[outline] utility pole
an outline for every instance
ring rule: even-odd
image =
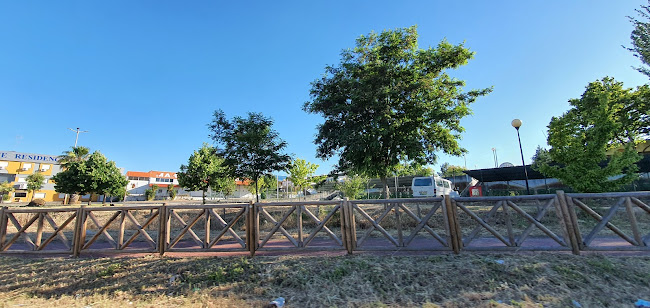
[[[71,128],[67,128],[70,130],[74,132],[76,132],[76,136],[74,148],[75,147],[76,149],[78,141],[79,133],[86,133],[90,131],[80,131],[80,128],[76,128],[76,130],[75,130]]]

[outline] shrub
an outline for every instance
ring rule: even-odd
[[[46,201],[43,199],[37,198],[39,199],[35,199],[28,203],[30,204],[26,205],[32,207],[37,207],[44,206],[46,205]]]
[[[145,190],[145,196],[147,201],[150,201],[154,199],[155,197],[155,190],[154,190],[150,188]]]

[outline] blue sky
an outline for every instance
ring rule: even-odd
[[[100,151],[126,169],[140,171],[157,170],[176,171],[203,142],[209,142],[207,126],[215,109],[223,109],[228,116],[243,116],[249,111],[260,112],[275,119],[275,128],[288,143],[287,153],[321,165],[318,171],[326,174],[336,162],[315,159],[315,125],[323,120],[319,116],[306,114],[300,107],[309,99],[310,82],[322,75],[327,64],[338,64],[340,50],[353,47],[356,37],[373,31],[418,25],[421,49],[435,45],[444,38],[455,44],[463,42],[477,54],[469,64],[449,74],[467,81],[467,89],[494,86],[494,92],[473,104],[474,115],[461,121],[466,129],[461,144],[470,151],[466,158],[468,169],[494,167],[492,148],[496,148],[499,162],[521,163],[515,130],[509,124],[514,117],[522,119],[521,138],[527,163],[538,145],[546,145],[545,133],[549,120],[568,110],[568,99],[579,97],[588,83],[609,75],[633,88],[649,81],[631,67],[641,63],[620,45],[628,45],[632,26],[626,17],[645,1],[314,1],[269,1],[253,3],[203,1],[0,1],[0,106],[2,118],[0,150],[57,155],[74,145],[75,134],[67,129],[79,127],[90,132],[79,135],[79,144]],[[464,158],[441,155],[436,169],[444,162],[464,166]]]

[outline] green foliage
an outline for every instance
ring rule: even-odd
[[[226,181],[235,181],[230,175],[231,171],[224,163],[224,159],[218,155],[216,149],[204,143],[201,148],[190,156],[187,165],[181,165],[178,177],[179,185],[190,190],[195,191],[201,190],[203,193],[202,203],[205,204],[206,200],[205,192],[211,187],[215,192],[221,190],[221,185]]]
[[[109,195],[113,196],[122,194],[124,195],[125,188],[128,183],[128,179],[123,175],[117,167],[114,161],[108,161],[105,156],[96,151],[88,157],[88,159],[85,163],[89,166],[91,175],[93,179],[93,188],[92,192],[105,196]]]
[[[55,190],[60,193],[74,194],[78,194],[82,195],[92,193],[103,195],[117,195],[123,192],[124,187],[128,184],[128,180],[121,173],[113,161],[108,161],[104,155],[97,151],[88,156],[82,154],[88,149],[81,147],[73,148],[73,152],[78,152],[75,159],[71,159],[65,163],[65,170],[56,174],[52,179],[55,181]]]
[[[320,177],[314,178],[314,174],[317,169],[319,165],[310,163],[305,160],[301,159],[295,159],[289,167],[288,171],[289,175],[288,178],[298,190],[302,191],[304,196],[306,197],[305,189],[309,187],[311,183],[318,182],[323,179]]]
[[[121,265],[116,263],[112,263],[107,266],[104,267],[99,270],[96,275],[99,278],[104,278],[111,277],[121,269]]]
[[[277,181],[274,175],[266,174],[258,179],[258,181],[250,181],[247,188],[251,193],[255,194],[259,188],[260,195],[264,194],[266,190],[275,190],[277,187]],[[261,198],[264,199],[266,198]]]
[[[174,200],[177,194],[177,190],[174,189],[174,185],[173,184],[169,184],[168,189],[167,187],[168,192],[168,196],[169,196],[171,200]]]
[[[287,145],[272,128],[273,121],[259,113],[248,112],[248,118],[236,117],[229,121],[222,110],[216,110],[212,121],[208,126],[212,132],[210,136],[215,143],[223,147],[222,154],[225,159],[225,164],[231,168],[232,175],[241,179],[250,179],[256,184],[262,176],[271,172],[286,169],[291,157],[282,153]],[[256,197],[261,188],[257,187],[255,191]]]
[[[365,177],[357,175],[349,175],[344,181],[337,183],[336,188],[342,192],[344,196],[352,200],[358,199],[362,197],[369,181],[369,179]]]
[[[628,49],[647,66],[650,60],[650,6],[643,6],[642,4],[641,9],[635,9],[641,20],[635,19],[631,17],[628,17],[635,27],[630,36],[633,47]],[[638,67],[637,70],[650,78],[650,70],[646,67]]]
[[[436,162],[438,150],[454,156],[467,152],[457,143],[464,129],[460,124],[460,120],[471,113],[469,106],[479,97],[491,92],[490,88],[462,92],[466,82],[448,76],[447,71],[465,65],[475,54],[461,44],[453,45],[446,41],[440,42],[436,48],[419,49],[418,44],[418,34],[415,26],[405,28],[363,35],[357,39],[355,48],[343,50],[340,65],[325,67],[326,74],[312,83],[311,98],[303,107],[306,112],[320,114],[325,118],[324,123],[317,126],[318,132],[316,140],[318,158],[327,159],[336,155],[339,159],[337,168],[342,171],[356,173],[381,178],[384,188],[384,196],[387,197],[387,177],[392,175],[401,161],[412,161],[420,165]]]
[[[14,190],[14,187],[9,183],[5,181],[5,182],[0,183],[0,194],[2,197],[2,201],[5,201],[9,199],[10,197],[9,193]]]
[[[536,149],[534,156],[532,157],[532,161],[531,168],[536,171],[541,172],[541,166],[550,164],[552,161],[548,150],[539,146]]]
[[[559,117],[553,117],[549,125],[548,144],[552,147],[548,152],[549,160],[542,151],[534,159],[537,168],[548,177],[555,177],[578,192],[602,192],[615,190],[637,178],[636,172],[638,168],[635,164],[641,157],[635,152],[634,143],[638,138],[640,132],[638,123],[633,123],[630,106],[638,106],[636,100],[645,100],[647,89],[640,90],[623,89],[623,85],[610,77],[590,83],[580,99],[573,99],[569,101],[572,108]],[[614,150],[608,158],[606,150]]]
[[[218,179],[218,185],[214,187],[218,187],[220,192],[222,192],[224,197],[226,198],[234,193],[236,189],[236,184],[234,178],[230,177],[223,177],[225,178]]]
[[[39,172],[35,172],[27,177],[26,179],[27,183],[27,188],[28,192],[34,193],[42,188],[45,177]],[[33,198],[34,197],[32,193],[32,200]]]
[[[421,165],[413,162],[409,163],[402,162],[396,166],[395,171],[395,175],[400,176],[429,176],[435,173],[432,168]]]
[[[147,201],[151,201],[155,199],[156,193],[159,188],[160,187],[156,184],[155,184],[150,188],[146,189],[144,193]]]
[[[442,177],[451,177],[464,175],[463,171],[467,170],[467,169],[461,166],[459,166],[451,165],[447,163],[443,163],[441,166],[441,170],[440,175]]]
[[[72,149],[68,151],[64,151],[62,155],[58,156],[57,161],[64,169],[71,163],[83,161],[87,160],[90,152],[89,148],[81,146],[76,147],[72,147]]]

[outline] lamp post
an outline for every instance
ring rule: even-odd
[[[76,130],[69,128],[68,129],[74,132],[76,132],[76,136],[74,148],[75,147],[76,149],[78,140],[79,133],[86,133],[89,131],[80,131],[80,128],[76,128]]]
[[[511,125],[517,130],[517,134],[519,143],[521,157],[522,161],[522,165],[524,169],[525,176],[525,180],[527,192],[528,195],[530,195],[527,170],[524,160],[523,152],[520,138],[519,129],[522,125],[522,121],[518,119],[514,119],[513,121],[512,119]]]

